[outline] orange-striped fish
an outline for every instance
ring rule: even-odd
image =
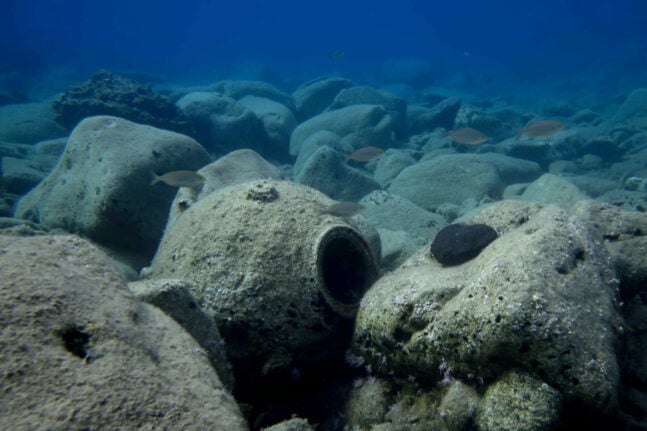
[[[467,145],[478,145],[485,142],[489,140],[490,138],[481,132],[475,129],[467,127],[468,128],[462,128],[446,132],[446,135],[452,138],[455,143]]]
[[[353,160],[357,162],[366,163],[377,159],[384,154],[384,150],[380,148],[372,146],[368,146],[359,149],[345,157],[345,161]]]
[[[531,137],[545,137],[550,136],[554,134],[564,128],[564,124],[557,120],[541,120],[529,124],[525,127],[517,132],[517,140],[521,138],[524,135]]]

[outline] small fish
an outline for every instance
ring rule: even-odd
[[[186,170],[179,170],[177,171],[172,171],[160,176],[153,172],[153,178],[149,185],[153,185],[161,181],[170,186],[177,187],[197,188],[203,185],[206,179],[201,175],[195,172]]]
[[[530,137],[545,137],[550,136],[561,130],[565,126],[562,122],[555,120],[541,120],[529,124],[525,127],[517,132],[517,140],[521,138],[524,134]]]
[[[352,160],[358,162],[366,163],[377,159],[384,154],[384,150],[380,148],[371,146],[367,146],[359,149],[345,157],[345,161]]]
[[[341,49],[339,49],[334,51],[329,54],[329,58],[332,60],[335,60],[344,56],[345,55],[345,51]]]
[[[337,202],[319,210],[320,214],[327,214],[340,217],[349,217],[354,215],[363,209],[365,209],[363,205],[355,202],[349,201],[340,201],[342,202]]]
[[[490,138],[481,132],[475,129],[467,127],[469,128],[462,128],[454,130],[449,131],[445,134],[452,138],[455,143],[466,145],[478,145],[482,143],[487,142]]]

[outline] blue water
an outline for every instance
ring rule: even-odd
[[[342,75],[367,84],[408,83],[416,89],[438,84],[488,95],[531,97],[548,94],[564,98],[585,93],[613,95],[647,83],[647,2],[639,0],[554,0],[350,1],[332,0],[324,2],[251,0],[238,2],[121,0],[104,1],[62,0],[4,0],[0,20],[0,74],[5,82],[0,84],[26,87],[53,70],[65,70],[80,81],[99,68],[147,73],[166,80],[189,82],[210,82],[224,78],[263,79],[290,91],[297,85],[320,75]],[[345,55],[331,60],[329,53],[342,49]]]

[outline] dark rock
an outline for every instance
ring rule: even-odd
[[[442,264],[448,266],[457,265],[469,261],[475,257],[490,243],[495,240],[498,236],[497,232],[492,228],[484,224],[478,224],[468,225],[458,223],[449,225],[438,232],[431,245],[431,254]]]
[[[75,127],[80,120],[86,117],[97,115],[111,115],[119,117],[141,124],[151,125],[158,128],[170,130],[186,134],[193,135],[193,128],[189,121],[177,106],[167,97],[155,94],[148,86],[144,86],[135,81],[111,73],[107,71],[99,71],[90,77],[88,81],[71,87],[64,92],[52,105],[57,114],[56,120],[69,130]]]

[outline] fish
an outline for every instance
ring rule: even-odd
[[[384,150],[380,148],[372,146],[366,146],[368,147],[363,147],[346,156],[345,161],[353,160],[357,162],[366,163],[377,159],[384,154]]]
[[[180,187],[197,188],[203,185],[205,181],[205,177],[195,172],[186,170],[175,171],[169,172],[160,176],[153,172],[152,173],[153,177],[150,183],[151,186],[159,182],[163,182],[172,187]]]
[[[545,137],[550,136],[554,134],[564,128],[564,124],[557,120],[541,120],[529,124],[525,127],[517,132],[517,140],[521,138],[524,134],[530,137]]]
[[[340,201],[319,210],[320,214],[325,214],[342,217],[349,217],[354,215],[366,207],[356,202],[348,201]]]
[[[487,142],[490,138],[481,132],[475,129],[467,127],[468,128],[462,128],[446,132],[446,135],[452,138],[455,143],[467,145],[478,145],[482,143]]]
[[[330,59],[333,60],[340,58],[345,55],[345,51],[341,49],[339,49],[330,53],[329,56]]]

